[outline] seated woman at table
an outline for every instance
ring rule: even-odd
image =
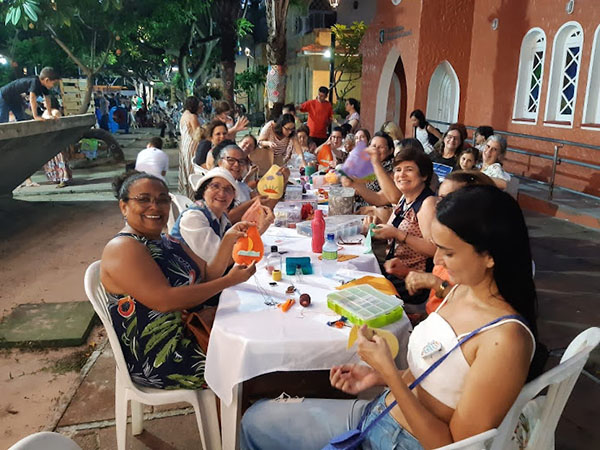
[[[501,164],[507,149],[507,141],[502,135],[495,134],[490,136],[486,142],[482,155],[482,164],[481,171],[488,176],[492,178],[497,187],[501,189],[505,189],[512,176],[505,171],[504,170]]]
[[[204,139],[199,142],[194,159],[194,164],[205,168],[212,168],[212,160],[210,167],[207,164],[211,150],[221,142],[227,138],[227,126],[224,122],[217,120],[213,120],[208,124],[206,131],[207,139]]]
[[[244,415],[241,426],[242,449],[273,449],[290,448],[290,442],[295,450],[322,449],[332,438],[358,426],[363,431],[394,399],[398,403],[367,432],[362,447],[376,450],[438,448],[499,426],[526,381],[535,347],[536,319],[536,293],[532,278],[531,257],[527,228],[520,208],[513,198],[493,186],[469,186],[450,194],[438,204],[436,217],[432,225],[432,235],[439,257],[456,286],[439,308],[412,331],[407,350],[408,370],[398,370],[384,340],[376,335],[370,340],[362,327],[358,333],[358,356],[369,365],[346,365],[333,367],[330,372],[331,385],[353,396],[375,386],[387,386],[386,390],[372,401],[358,400],[305,399],[297,403],[257,402]],[[439,358],[455,346],[460,338],[480,327],[484,328],[454,351],[412,391],[407,387]],[[488,325],[495,319],[501,319],[494,325]],[[506,314],[522,316],[505,318]]]
[[[280,166],[285,165],[290,158],[292,151],[296,153],[300,159],[302,168],[306,166],[302,150],[297,137],[295,134],[296,129],[294,116],[290,114],[282,114],[277,121],[270,121],[265,124],[261,130],[258,140],[259,147],[263,148],[270,149],[272,153],[272,162]]]
[[[356,204],[357,208],[372,206],[385,206],[394,203],[400,195],[396,193],[395,200],[391,200],[381,192],[382,189],[381,184],[383,181],[393,185],[392,178],[394,144],[393,140],[387,133],[379,131],[372,138],[369,145],[369,152],[371,156],[371,162],[373,163],[377,177],[375,181],[364,182],[360,180],[354,180],[346,176],[342,176],[342,185],[346,187],[351,187],[355,189],[357,195]]]
[[[132,172],[116,180],[114,186],[120,209],[126,221],[124,228],[106,245],[102,254],[100,279],[108,294],[108,307],[131,377],[135,383],[156,388],[173,389],[205,389],[204,372],[205,352],[190,334],[185,333],[182,315],[191,310],[197,311],[204,308],[204,302],[225,289],[247,280],[255,271],[254,265],[248,267],[236,266],[224,276],[235,241],[244,234],[249,224],[240,222],[225,234],[210,265],[195,255],[185,244],[161,233],[167,222],[171,199],[164,181],[148,173]]]

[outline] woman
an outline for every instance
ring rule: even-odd
[[[232,225],[226,213],[233,207],[237,192],[237,182],[228,170],[218,167],[208,171],[205,175],[195,174],[190,177],[190,184],[194,190],[195,203],[180,214],[170,231],[172,236],[185,242],[194,253],[209,263],[216,257],[220,246],[220,242]]]
[[[43,167],[46,177],[53,183],[57,184],[56,188],[63,188],[70,185],[72,181],[72,171],[69,165],[69,149],[60,152],[46,163]],[[51,111],[45,110],[42,115],[42,119],[56,119],[62,116],[59,109],[53,108]]]
[[[507,149],[507,141],[502,135],[493,134],[487,141],[482,156],[482,164],[481,171],[485,174],[492,178],[497,187],[501,189],[506,189],[511,177],[502,167],[502,161]]]
[[[226,125],[223,121],[216,120],[211,121],[206,130],[207,139],[204,139],[199,142],[194,159],[194,164],[208,169],[212,168],[213,159],[210,151],[227,138],[228,134],[228,130]]]
[[[355,138],[355,144],[356,146],[359,142],[363,142],[367,145],[368,145],[371,139],[370,131],[364,128],[362,128],[357,130],[354,136]]]
[[[179,125],[181,138],[180,141],[179,164],[179,192],[189,198],[192,198],[193,192],[189,185],[188,178],[193,172],[193,161],[199,141],[193,138],[195,132],[200,127],[197,114],[199,107],[199,101],[197,97],[193,96],[188,96],[185,101],[184,112],[181,117]]]
[[[271,150],[273,157],[273,163],[281,166],[285,165],[290,158],[292,150],[297,154],[301,161],[301,167],[307,166],[298,139],[295,135],[296,128],[294,118],[291,114],[282,114],[276,122],[273,121],[267,122],[261,131],[258,141],[259,147]]]
[[[407,274],[405,281],[406,288],[410,296],[416,295],[421,290],[426,288],[429,293],[428,300],[425,308],[426,314],[429,314],[437,309],[439,305],[450,290],[452,285],[449,281],[449,275],[441,260],[434,257],[434,265],[432,273],[417,271],[412,271]],[[484,185],[494,186],[493,182],[489,177],[478,171],[474,170],[458,170],[449,174],[442,183],[439,188],[438,199],[442,199],[451,193],[465,186]]]
[[[435,146],[433,151],[429,155],[432,161],[432,162],[448,166],[453,168],[457,165],[456,156],[462,151],[465,138],[463,137],[460,124],[452,124],[444,134],[441,143]]]
[[[420,292],[414,295],[410,295],[406,288],[404,279],[410,271],[415,270],[420,271],[431,270],[431,265],[427,267],[435,252],[435,247],[431,241],[431,223],[435,213],[436,197],[429,187],[433,171],[432,163],[423,151],[419,142],[415,139],[407,139],[402,142],[400,151],[394,160],[394,176],[393,181],[401,197],[386,225],[379,225],[373,229],[373,238],[388,240],[388,249],[383,267],[385,275],[395,286],[400,296],[406,303],[417,304],[423,303],[427,297],[427,292]],[[385,185],[384,191],[390,189]]]
[[[399,126],[393,121],[387,121],[381,126],[381,131],[386,133],[392,137],[394,144],[394,156],[399,150],[399,143],[404,137],[403,133]]]
[[[422,145],[426,153],[429,154],[433,151],[433,147],[435,144],[442,136],[441,132],[427,122],[424,113],[418,109],[411,112],[410,117],[411,124],[413,127],[414,132],[413,137],[417,139]]]
[[[121,211],[126,221],[124,228],[106,245],[102,254],[100,278],[108,296],[108,308],[132,379],[139,384],[156,388],[173,389],[199,389],[207,387],[204,380],[205,352],[185,329],[182,315],[203,309],[205,301],[226,288],[247,280],[255,271],[254,265],[248,267],[236,266],[223,277],[235,241],[244,234],[249,224],[241,222],[226,233],[211,265],[193,254],[185,244],[161,233],[168,220],[171,199],[164,181],[146,173],[134,172],[125,175],[113,184]]]
[[[401,371],[396,368],[385,341],[376,335],[370,340],[362,327],[358,333],[358,354],[368,365],[346,365],[333,367],[330,372],[331,385],[353,396],[379,384],[388,388],[373,401],[306,399],[299,403],[258,402],[247,411],[242,421],[242,449],[267,449],[286,448],[286,443],[292,442],[297,450],[321,448],[333,437],[358,426],[363,429],[389,405],[396,401],[394,408],[367,433],[361,448],[380,450],[393,448],[416,449],[441,447],[498,426],[518,395],[526,380],[535,345],[536,295],[531,275],[531,256],[526,225],[516,200],[492,186],[474,186],[461,189],[449,195],[439,203],[432,229],[432,236],[439,259],[448,270],[452,281],[457,285],[437,311],[416,327],[410,337],[407,357],[409,368]],[[467,333],[485,327],[453,352],[412,391],[407,387]],[[507,315],[520,315],[520,318],[506,318]],[[485,326],[499,318],[495,326]]]
[[[393,186],[392,177],[391,173],[393,169],[393,154],[394,144],[392,138],[387,134],[381,131],[376,133],[371,140],[368,150],[377,176],[376,180],[368,182],[364,182],[359,180],[354,180],[346,176],[342,176],[342,185],[346,187],[351,187],[355,189],[357,196],[355,204],[359,208],[369,206],[383,206],[391,204],[398,200],[399,196],[397,192],[392,192],[392,199],[382,192],[381,182],[387,185]],[[391,191],[395,190],[392,186]]]
[[[239,117],[235,122],[232,116],[232,109],[230,105],[227,101],[220,101],[216,102],[214,109],[215,114],[213,119],[226,123],[228,130],[227,138],[234,141],[238,132],[246,130],[250,121],[244,116]]]
[[[357,99],[353,98],[348,98],[345,103],[345,109],[348,114],[344,122],[346,124],[350,124],[351,128],[350,132],[353,133],[360,128],[360,104]]]
[[[310,137],[310,131],[307,125],[302,125],[297,128],[296,132],[296,136],[298,140],[299,145],[302,150],[304,157],[305,162],[308,163],[316,162],[316,158],[315,153],[317,147]],[[300,160],[299,156],[295,156],[298,160],[298,165],[300,164]]]

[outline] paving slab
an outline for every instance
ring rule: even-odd
[[[15,308],[0,324],[0,347],[57,347],[76,346],[84,344],[94,323],[95,313],[91,304],[86,301],[84,302],[45,303],[22,304]]]

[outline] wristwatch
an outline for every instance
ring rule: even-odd
[[[436,297],[440,298],[444,298],[444,293],[446,289],[450,286],[450,283],[448,281],[444,280],[444,282],[443,280],[435,291],[435,293]]]

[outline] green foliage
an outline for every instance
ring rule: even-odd
[[[247,36],[245,35],[251,34],[254,28],[254,23],[253,25],[250,21],[245,18],[238,18],[236,21],[236,31],[239,39],[240,38]]]
[[[256,99],[258,90],[263,86],[266,81],[266,77],[268,69],[267,66],[261,65],[256,65],[251,68],[249,68],[242,72],[236,73],[235,78],[234,90],[236,94],[245,93],[248,99],[251,99],[250,104],[252,105]]]
[[[338,24],[330,27],[336,38],[335,73],[334,89],[338,98],[344,99],[349,92],[353,89],[352,83],[361,78],[362,70],[362,56],[360,53],[360,45],[366,31],[367,27],[363,21],[358,22],[356,21],[349,26]],[[341,51],[337,50],[341,47]]]

